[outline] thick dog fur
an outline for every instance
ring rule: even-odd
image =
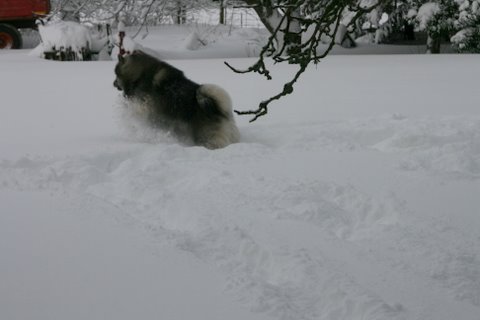
[[[186,78],[182,71],[141,51],[136,51],[131,54],[120,58],[115,68],[116,78],[113,85],[123,92],[126,98],[145,118],[152,126],[167,130],[183,140],[190,140],[196,145],[200,145],[210,149],[220,148],[239,141],[239,132],[234,121],[230,97],[226,91],[215,85],[206,84],[200,85]]]

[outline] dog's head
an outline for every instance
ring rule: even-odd
[[[171,79],[183,78],[183,72],[173,67],[167,63],[156,58],[141,51],[136,50],[132,53],[125,56],[120,56],[115,69],[116,78],[113,84],[118,90],[122,91],[126,97],[141,96],[148,95],[155,91],[160,89]]]
[[[133,85],[135,81],[139,80],[134,78],[136,77],[132,77],[132,72],[129,70],[132,69],[130,56],[123,56],[119,55],[119,59],[115,67],[115,73],[116,77],[113,83],[114,87],[123,92],[127,96],[131,96],[133,93]]]
[[[123,91],[123,81],[121,80],[122,76],[121,66],[125,63],[125,57],[120,55],[119,54],[119,59],[115,67],[115,73],[116,77],[113,83],[113,86],[118,89],[118,90]]]
[[[139,87],[144,86],[149,82],[149,76],[154,68],[155,59],[140,51],[135,51],[127,56],[120,56],[117,64],[115,68],[115,72],[116,78],[113,83],[114,87],[123,92],[125,96],[130,97],[134,95],[138,92]]]

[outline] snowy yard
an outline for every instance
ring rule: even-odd
[[[270,114],[249,125],[249,118],[237,117],[243,141],[217,151],[181,145],[166,135],[139,127],[129,128],[118,93],[112,86],[114,62],[66,63],[46,61],[29,55],[29,50],[0,51],[0,320],[187,319],[369,320],[480,320],[480,126],[479,55],[333,55],[303,75],[294,94],[271,106]],[[195,52],[183,50],[172,33],[149,36],[143,44],[159,51],[196,82],[221,84],[230,94],[237,109],[249,109],[278,90],[294,68],[286,65],[273,70],[274,81],[267,82],[257,76],[233,74],[222,62],[226,59],[235,66],[248,66],[254,44],[241,47],[238,41],[225,40]]]

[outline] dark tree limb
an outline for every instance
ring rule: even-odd
[[[244,111],[234,110],[239,115],[253,115],[252,122],[267,114],[269,105],[294,91],[294,86],[311,63],[317,64],[330,53],[334,46],[336,35],[339,29],[343,13],[348,9],[356,14],[346,27],[352,25],[363,15],[371,11],[377,6],[389,0],[378,0],[369,6],[362,6],[360,0],[244,0],[248,5],[255,9],[260,18],[266,25],[271,34],[261,51],[258,60],[251,66],[244,70],[237,69],[226,62],[225,63],[232,71],[240,74],[255,73],[265,76],[267,80],[273,79],[265,63],[266,58],[272,59],[274,64],[286,62],[290,64],[298,65],[298,70],[290,81],[285,83],[281,92],[259,103],[257,108]],[[323,52],[318,50],[323,36],[331,37]],[[277,15],[281,13],[281,19],[276,19],[277,23],[274,27],[271,23],[274,19],[268,19],[268,15]],[[296,31],[290,27],[301,25],[300,30]],[[312,33],[307,37],[307,30]]]

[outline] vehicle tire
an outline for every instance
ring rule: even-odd
[[[20,49],[22,46],[22,38],[20,32],[14,27],[8,24],[0,24],[0,49]]]

